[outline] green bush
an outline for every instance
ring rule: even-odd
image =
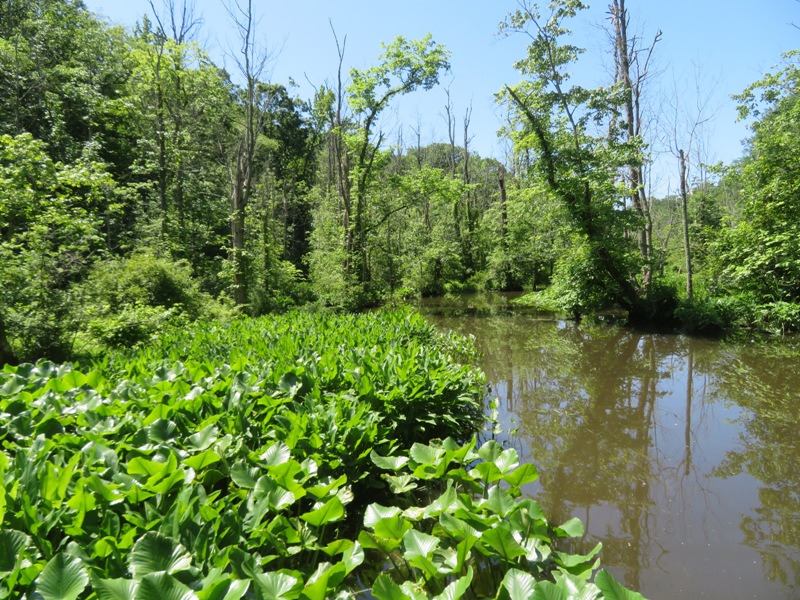
[[[172,327],[182,327],[188,322],[203,316],[208,318],[223,317],[232,312],[200,290],[199,284],[193,277],[189,263],[157,256],[151,251],[139,251],[126,258],[103,261],[96,264],[82,287],[83,305],[77,318],[85,323],[83,335],[84,351],[98,347],[132,347],[143,343]]]

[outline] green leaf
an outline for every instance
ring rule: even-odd
[[[92,576],[92,587],[94,592],[97,596],[98,600],[134,600],[137,584],[136,580],[124,579],[102,579]]]
[[[610,573],[605,570],[601,570],[597,574],[594,581],[596,586],[602,591],[605,600],[646,600],[640,593],[629,590],[616,581]]]
[[[443,513],[447,512],[457,503],[457,495],[455,490],[452,486],[452,482],[448,481],[446,490],[433,502],[424,509],[424,518],[431,518],[436,517]]]
[[[134,600],[199,600],[197,595],[188,587],[167,573],[162,572],[158,573],[153,572],[142,578],[137,587]]]
[[[380,520],[374,525],[375,537],[393,540],[401,540],[406,532],[413,528],[413,525],[401,515],[397,515],[393,517],[387,517]]]
[[[344,506],[337,496],[334,496],[320,507],[301,515],[299,517],[311,525],[318,527],[331,522],[335,522],[341,520],[345,514]]]
[[[269,476],[262,476],[258,481],[253,492],[253,496],[256,501],[266,500],[270,508],[275,511],[279,510],[294,503],[296,498],[292,493],[279,485]]]
[[[525,556],[527,552],[513,537],[510,525],[506,522],[503,522],[495,528],[483,532],[480,540],[482,544],[491,548],[496,551],[498,555],[508,561],[512,561],[521,556]]]
[[[365,559],[365,555],[362,547],[357,541],[353,546],[347,549],[342,556],[342,562],[345,567],[346,575],[348,575],[356,568],[362,564]]]
[[[512,497],[504,490],[498,486],[495,486],[490,489],[485,506],[493,512],[501,517],[505,517],[515,510],[517,506]]]
[[[331,597],[331,592],[339,586],[345,577],[345,565],[337,562],[334,566],[329,563],[323,563],[318,566],[316,571],[309,577],[299,597],[303,600],[325,600]]]
[[[535,466],[530,463],[526,463],[517,468],[503,477],[503,480],[515,487],[520,487],[538,480],[538,472]]]
[[[501,585],[505,588],[508,593],[511,600],[529,600],[533,595],[536,582],[532,575],[517,569],[512,568],[507,571],[504,577]]]
[[[35,581],[36,594],[44,600],[76,600],[89,583],[89,576],[80,559],[76,557],[60,553],[52,558],[44,568]]]
[[[371,592],[374,597],[378,600],[410,600],[410,597],[405,594],[399,585],[394,582],[388,574],[380,574],[375,580]]]
[[[221,460],[221,456],[212,450],[207,450],[196,455],[187,458],[184,462],[185,465],[197,471],[202,469]]]
[[[421,465],[428,465],[439,466],[439,462],[445,454],[445,450],[444,449],[418,443],[414,443],[411,448],[409,453],[412,459]]]
[[[416,556],[430,557],[439,544],[439,539],[433,536],[412,529],[406,532],[403,537],[404,549],[405,547],[404,557],[408,558]]]
[[[231,467],[230,472],[231,478],[236,485],[242,488],[249,489],[255,488],[258,478],[259,472],[260,472],[258,468],[248,468],[247,464],[241,461],[236,463]]]
[[[376,503],[372,503],[366,508],[364,519],[364,526],[368,528],[373,528],[378,521],[385,518],[397,516],[402,512],[400,508],[396,507],[386,507]]]
[[[471,566],[468,570],[466,575],[449,584],[442,593],[434,597],[433,600],[458,600],[463,598],[473,579],[473,570]]]
[[[283,442],[279,442],[269,447],[265,452],[261,454],[259,458],[266,463],[267,467],[277,466],[285,463],[289,461],[291,457],[291,449]]]
[[[555,528],[555,532],[558,537],[571,537],[575,538],[584,536],[584,526],[581,520],[577,518],[572,518],[560,526]]]
[[[382,469],[396,471],[400,469],[408,463],[408,457],[394,456],[383,457],[379,455],[373,450],[370,453],[370,459],[375,465]]]
[[[178,541],[155,532],[148,532],[140,538],[134,545],[129,558],[130,569],[134,579],[140,580],[151,573],[165,572],[170,574],[185,570],[191,567],[191,558],[188,552]]]
[[[196,450],[203,451],[216,441],[219,431],[215,425],[209,425],[200,431],[188,437],[186,441],[188,446]]]
[[[383,478],[390,484],[390,488],[393,494],[402,494],[417,488],[418,487],[417,480],[413,475],[405,474],[398,476],[392,476],[384,473]]]
[[[254,579],[255,586],[257,591],[257,597],[261,600],[293,600],[299,597],[303,586],[302,581],[290,575],[278,572],[271,572],[257,574]]]
[[[22,532],[10,529],[2,529],[0,532],[0,577],[7,575],[15,570],[18,562],[24,555],[23,550],[31,545],[31,538]],[[0,489],[0,493],[4,493],[4,490]]]
[[[497,458],[503,453],[503,448],[496,440],[488,440],[478,451],[478,455],[484,462],[494,463]]]

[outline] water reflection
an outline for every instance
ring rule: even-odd
[[[503,427],[517,430],[505,440],[540,468],[541,483],[525,491],[535,494],[555,521],[580,516],[588,532],[576,550],[585,550],[602,540],[604,565],[653,600],[681,597],[730,598],[797,598],[800,549],[800,458],[796,404],[800,380],[796,350],[745,349],[674,335],[653,335],[610,326],[574,324],[531,312],[514,313],[497,295],[431,302],[423,308],[438,325],[475,335],[492,393],[501,401]]]

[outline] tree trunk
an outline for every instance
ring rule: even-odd
[[[18,361],[13,351],[7,338],[5,322],[3,316],[0,314],[0,367],[5,364],[17,365]]]
[[[686,280],[686,296],[688,300],[692,299],[693,290],[692,279],[692,262],[688,223],[688,203],[687,180],[687,170],[685,154],[682,148],[679,152],[680,168],[680,182],[681,204],[683,227],[683,238],[685,254]]]

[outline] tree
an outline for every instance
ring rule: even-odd
[[[506,86],[499,96],[511,110],[516,129],[511,133],[517,152],[532,151],[538,157],[530,166],[530,175],[544,182],[547,192],[562,203],[569,218],[573,232],[574,252],[559,263],[556,275],[561,281],[563,305],[576,314],[615,304],[627,310],[632,320],[648,318],[647,310],[635,276],[641,269],[641,256],[637,257],[625,233],[636,225],[628,211],[619,210],[619,198],[631,192],[621,192],[617,184],[617,172],[638,162],[640,156],[639,139],[627,139],[619,121],[619,110],[626,97],[617,86],[588,89],[575,85],[570,87],[568,68],[583,51],[560,40],[570,32],[563,24],[586,5],[576,0],[561,0],[551,3],[551,14],[544,19],[537,4],[524,0],[501,26],[502,32],[526,34],[530,40],[526,57],[516,63],[516,68],[527,78],[515,86]]]
[[[428,35],[418,41],[398,37],[390,44],[382,44],[383,52],[376,66],[366,69],[350,69],[350,84],[343,85],[341,71],[345,47],[337,42],[340,61],[337,86],[331,96],[324,95],[320,98],[328,103],[331,129],[327,151],[335,177],[340,226],[343,235],[341,252],[331,253],[331,239],[315,236],[316,245],[309,260],[315,267],[311,270],[330,284],[330,262],[334,256],[342,257],[342,285],[355,293],[357,304],[372,302],[370,259],[370,238],[399,208],[371,204],[371,196],[382,165],[389,155],[381,150],[385,137],[379,126],[379,117],[395,98],[418,89],[430,90],[436,84],[441,73],[449,69],[448,52]],[[324,213],[329,218],[336,213],[328,205],[331,199],[326,196],[322,201],[327,205],[318,209],[315,225],[331,234],[335,233],[335,227],[323,225],[319,220]],[[350,117],[345,115],[345,101],[351,110]]]
[[[800,303],[800,51],[785,54],[786,64],[778,71],[769,73],[738,96],[741,118],[751,116],[757,119],[751,126],[753,133],[748,154],[741,168],[742,195],[744,203],[742,219],[721,243],[724,270],[721,281],[735,291],[751,293],[761,303],[779,302]]]
[[[236,125],[231,155],[228,162],[230,189],[230,208],[232,292],[234,302],[240,306],[247,303],[247,260],[245,250],[245,226],[246,210],[252,194],[256,177],[256,154],[260,141],[259,136],[265,122],[265,113],[261,108],[267,94],[259,82],[265,73],[269,56],[255,41],[256,23],[252,0],[243,3],[235,0],[225,5],[238,33],[241,46],[234,58],[244,85],[239,96],[241,114]]]
[[[609,7],[610,19],[613,25],[613,32],[615,67],[615,83],[621,86],[624,97],[624,129],[627,142],[638,146],[639,154],[627,167],[626,180],[630,190],[629,195],[632,205],[639,215],[641,225],[638,232],[639,247],[643,262],[642,282],[645,288],[649,287],[652,274],[653,246],[652,233],[652,219],[650,207],[646,192],[644,148],[642,142],[643,137],[642,104],[645,85],[648,79],[654,48],[661,38],[661,31],[657,32],[649,46],[641,47],[636,36],[628,37],[629,17],[624,0],[613,0]]]

